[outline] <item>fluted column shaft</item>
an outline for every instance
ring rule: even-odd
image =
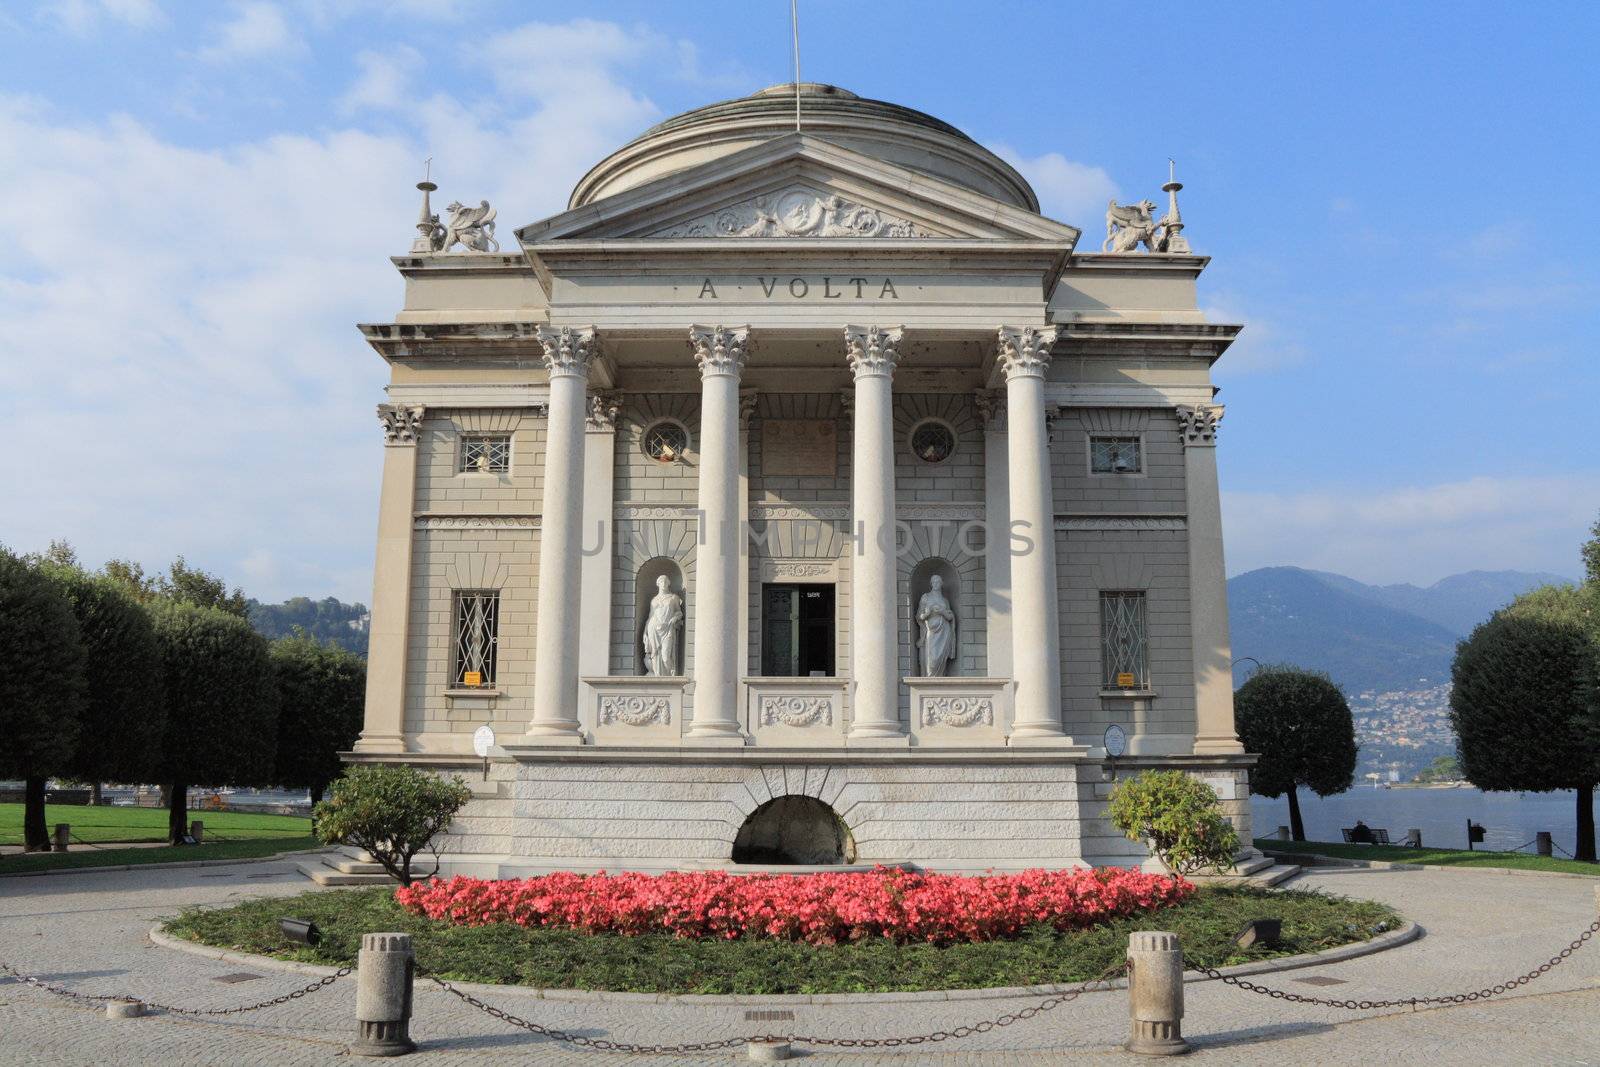
[[[1054,534],[1054,523],[1044,385],[1057,328],[1003,327],[999,332],[999,358],[1005,374],[1008,435],[1011,566],[1014,646],[1013,666],[1016,685],[1014,722],[1011,737],[1015,741],[1062,739],[1060,649]]]
[[[905,738],[898,711],[899,673],[895,553],[896,537],[892,378],[903,330],[846,326],[847,359],[854,376],[852,452],[852,516],[855,554],[851,574],[851,671],[853,684],[851,740]]]
[[[578,711],[581,576],[581,542],[587,378],[595,342],[594,329],[541,327],[538,334],[550,380],[539,561],[535,663],[534,712],[527,734],[539,743],[582,743]]]
[[[742,564],[739,501],[740,471],[740,377],[747,353],[748,327],[692,326],[689,334],[702,377],[699,483],[700,537],[697,548],[694,606],[693,715],[689,736],[704,741],[743,742],[737,715],[739,591],[738,567]]]

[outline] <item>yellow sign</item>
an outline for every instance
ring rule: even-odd
[[[467,687],[480,687],[483,683],[483,677],[482,672],[476,671],[467,671],[463,673],[463,684]]]
[[[1128,689],[1135,688],[1136,684],[1136,677],[1134,673],[1128,672],[1121,672],[1116,675],[1116,682],[1118,687]]]

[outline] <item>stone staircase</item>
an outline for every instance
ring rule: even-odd
[[[297,865],[300,872],[322,887],[336,887],[392,884],[393,880],[380,864],[376,862],[364,851],[349,849],[315,855]]]
[[[1303,873],[1303,867],[1295,864],[1281,864],[1265,856],[1258,856],[1252,859],[1240,862],[1234,870],[1192,876],[1192,880],[1205,884],[1250,886],[1260,888],[1274,888],[1280,886]]]

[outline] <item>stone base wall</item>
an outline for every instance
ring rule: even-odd
[[[885,758],[796,753],[761,761],[683,755],[671,760],[611,761],[599,756],[504,759],[491,764],[487,781],[476,770],[467,776],[476,795],[440,843],[445,873],[509,878],[551,870],[663,870],[728,866],[742,824],[762,804],[782,796],[810,796],[833,808],[848,829],[858,864],[910,863],[927,869],[954,871],[1011,870],[1095,865],[1142,866],[1150,861],[1144,846],[1124,839],[1104,818],[1111,784],[1098,761],[1066,756],[1015,759]],[[1184,767],[1216,788],[1245,845],[1249,840],[1249,807],[1244,765],[1212,760],[1203,767]],[[1140,769],[1160,762],[1142,759]],[[1137,770],[1119,767],[1119,777]]]

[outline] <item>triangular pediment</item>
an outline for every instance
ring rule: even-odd
[[[516,234],[526,248],[560,241],[756,239],[897,240],[978,240],[1048,242],[1072,248],[1080,234],[1077,229],[951,183],[802,134],[789,134],[587,204],[520,229]]]

